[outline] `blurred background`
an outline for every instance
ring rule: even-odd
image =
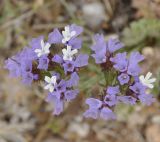
[[[159,88],[160,80],[160,0],[0,0],[0,142],[91,142],[160,142],[160,86]],[[134,107],[124,106],[118,106],[116,111],[118,116],[117,121],[110,121],[88,120],[83,118],[82,114],[85,109],[84,100],[85,96],[97,91],[98,92],[97,82],[99,79],[95,74],[100,72],[95,65],[90,65],[89,69],[91,73],[90,77],[87,76],[86,71],[83,71],[82,79],[88,77],[89,79],[80,86],[82,91],[77,99],[68,105],[67,105],[63,114],[58,117],[51,116],[52,108],[44,99],[46,95],[41,86],[36,84],[32,86],[25,86],[17,79],[9,78],[7,71],[3,69],[4,64],[4,60],[21,50],[28,42],[32,38],[41,35],[47,35],[54,28],[61,28],[70,23],[75,23],[84,27],[84,32],[82,37],[85,42],[83,45],[84,52],[89,52],[88,48],[92,43],[91,36],[98,32],[104,34],[106,39],[111,36],[118,37],[124,42],[126,46],[125,51],[129,51],[138,50],[146,56],[146,60],[142,63],[143,73],[151,71],[157,79],[153,92],[158,101],[149,107],[138,105]]]

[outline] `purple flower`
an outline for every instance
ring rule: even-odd
[[[106,62],[106,58],[107,59],[105,54],[102,50],[101,52],[97,52],[96,54],[92,54],[92,56],[95,60],[96,63],[99,64]]]
[[[104,36],[101,34],[96,34],[94,37],[95,44],[92,46],[91,47],[91,48],[95,53],[100,52],[102,53],[102,51],[105,55],[106,51],[107,47],[106,49],[106,43],[104,39]]]
[[[127,53],[125,52],[123,53],[119,53],[114,56],[116,57],[111,58],[110,61],[111,61],[115,64],[114,65],[113,67],[117,70],[121,72],[123,72],[127,70],[128,62],[127,57]]]
[[[87,118],[91,118],[95,119],[100,118],[105,119],[103,120],[115,119],[116,117],[112,110],[107,107],[103,107],[103,102],[97,99],[92,98],[88,98],[86,101],[86,105],[87,104],[89,105],[89,109],[85,111],[84,116]]]
[[[152,98],[154,97],[150,94],[141,94],[143,95],[139,95],[138,97],[141,103],[145,104],[146,105],[151,105],[154,101],[155,103],[155,98]]]
[[[99,100],[94,98],[90,98],[86,99],[86,104],[88,104],[90,108],[96,108],[97,109],[101,107],[102,105],[102,101]]]
[[[72,47],[67,45],[67,49],[63,48],[65,49],[62,49],[62,51],[63,55],[56,54],[52,59],[52,61],[60,64],[60,67],[61,65],[64,69],[65,74],[74,72],[78,68],[88,65],[88,61],[89,57],[87,54],[81,54],[81,53],[77,55],[78,51],[77,49],[73,49],[72,51]]]
[[[135,105],[136,103],[136,101],[137,99],[131,96],[118,96],[118,98],[117,98],[119,102],[125,103],[126,104]]]
[[[138,76],[140,72],[141,71],[139,66],[138,63],[144,60],[144,57],[138,52],[132,52],[129,59],[129,64],[127,73],[133,76]]]
[[[27,85],[31,84],[34,78],[34,75],[30,72],[24,72],[22,75],[22,82],[25,84],[29,84]]]
[[[74,71],[71,75],[71,77],[67,82],[67,87],[79,86],[78,85],[79,81],[79,77],[77,73],[75,72]]]
[[[62,80],[58,74],[57,76],[55,72],[53,75],[53,77],[56,78],[56,82],[54,84],[54,88],[52,92],[48,94],[47,98],[46,99],[47,102],[49,102],[54,105],[54,113],[52,114],[58,115],[62,112],[64,108],[63,109],[65,101],[68,101],[69,102],[76,98],[77,94],[78,96],[79,90],[74,88],[74,87],[78,85],[79,78],[76,72],[75,72],[71,74],[71,78],[68,80],[67,81],[63,79]]]
[[[97,34],[94,36],[95,44],[90,48],[96,53],[92,54],[92,57],[94,57],[97,64],[105,63],[110,58],[111,54],[123,47],[123,44],[118,41],[120,40],[116,39],[112,39],[111,37],[108,41],[109,42],[105,42],[103,35]]]
[[[105,120],[112,120],[116,119],[116,117],[115,113],[112,113],[114,112],[110,109],[106,107],[104,109],[103,107],[100,114],[100,118],[104,119]]]
[[[56,76],[56,79],[59,80],[61,79],[60,73],[53,71],[51,74],[51,76]]]
[[[37,68],[40,69],[42,69],[47,70],[48,68],[49,60],[47,56],[43,56],[39,58],[39,63]]]
[[[91,108],[87,110],[86,110],[83,115],[85,116],[83,117],[96,119],[99,117],[99,110],[95,108]]]
[[[58,29],[54,29],[53,32],[50,33],[48,37],[48,41],[50,44],[54,43],[54,44],[58,43],[62,43],[63,36],[62,35],[59,31]]]
[[[64,107],[64,105],[63,100],[61,100],[57,98],[55,98],[55,108],[53,114],[56,115],[60,115],[61,112],[62,114]]]
[[[140,101],[142,103],[147,105],[151,105],[155,100],[155,98],[153,98],[153,96],[149,94],[146,94],[146,87],[139,82],[136,82],[134,85],[129,87],[137,96],[137,97]]]
[[[141,70],[140,69],[139,65],[136,63],[131,63],[133,64],[130,63],[128,67],[128,69],[127,73],[130,75],[134,76],[138,76]]]
[[[102,106],[102,102],[100,100],[92,98],[88,98],[87,100],[86,98],[86,104],[90,105],[89,106],[89,108],[84,114],[84,115],[86,118],[90,118],[90,117],[94,119],[97,119],[99,116],[100,110],[98,109]]]
[[[118,77],[118,79],[121,85],[123,85],[129,82],[130,78],[127,74],[123,73],[121,73]]]
[[[61,34],[58,29],[56,29],[51,33],[49,35],[49,43],[54,43],[54,44],[58,43],[62,43],[66,45],[67,47],[62,49],[62,53],[64,54],[57,54],[53,56],[52,61],[60,64],[64,69],[65,74],[70,73],[77,71],[77,68],[79,68],[87,65],[88,64],[88,60],[89,56],[85,54],[78,54],[77,56],[78,51],[81,47],[81,41],[77,36],[82,33],[83,30],[82,27],[78,26],[74,24],[65,27],[64,32],[63,30]]]
[[[110,106],[114,106],[118,103],[117,96],[115,95],[106,95],[104,100],[105,104],[109,105]]]
[[[110,95],[115,95],[119,93],[120,93],[119,86],[116,86],[112,87],[114,86],[110,86],[107,88],[107,92],[106,93]]]
[[[144,56],[142,55],[138,52],[132,52],[129,59],[130,64],[134,63],[138,63],[144,60]]]
[[[33,49],[36,49],[41,47],[41,40],[45,39],[44,38],[43,36],[38,36],[40,37],[34,38],[29,42],[29,46]]]
[[[95,53],[96,54],[92,54],[92,56],[95,60],[97,64],[103,63],[106,62],[107,57],[106,56],[106,51],[107,49],[105,41],[103,35],[97,34],[94,36],[95,43],[91,48]]]
[[[57,63],[62,64],[63,62],[63,58],[59,55],[58,54],[54,55],[54,57],[52,59],[52,61]]]
[[[17,77],[21,76],[21,72],[20,63],[15,59],[14,58],[14,57],[10,58],[9,59],[5,61],[5,68],[9,70],[11,78],[12,77]]]
[[[118,39],[114,38],[115,39],[111,38],[108,40],[107,46],[110,53],[113,53],[118,50],[124,47],[124,44],[119,41]]]
[[[25,72],[31,72],[32,70],[32,61],[30,60],[25,59],[20,61],[22,74]]]
[[[79,38],[75,38],[71,39],[68,43],[68,45],[72,46],[73,49],[80,49],[82,45],[82,40]]]
[[[73,49],[80,49],[81,47],[82,42],[81,39],[77,38],[77,36],[78,36],[83,32],[83,28],[74,24],[66,26],[64,32],[63,30],[61,34],[58,29],[52,30],[54,31],[50,33],[48,39],[49,43],[52,43],[50,44],[54,43],[54,44],[58,43],[62,43],[66,45],[72,46]]]
[[[88,57],[89,59],[88,55],[83,54],[79,54],[75,60],[73,61],[64,61],[64,64],[63,65],[65,73],[69,72],[73,72],[75,69],[76,68],[82,67],[87,65],[88,63]]]
[[[75,68],[75,65],[73,61],[66,61],[63,65],[65,73],[66,74],[68,72],[73,72]]]
[[[34,48],[24,47],[24,49],[19,53],[19,57],[25,59],[32,61],[38,59],[36,53],[34,51],[35,49]]]
[[[76,59],[75,62],[75,67],[82,67],[88,65],[88,60],[89,56],[85,54],[79,54]]]
[[[129,87],[135,94],[144,94],[146,90],[146,87],[139,82],[136,82],[134,85]]]
[[[116,57],[111,58],[110,61],[114,63],[114,66],[113,67],[117,70],[121,72],[126,72],[130,75],[134,76],[138,76],[140,72],[140,68],[138,64],[138,63],[144,59],[145,58],[141,55],[140,54],[139,52],[132,52],[132,53],[129,59],[127,59],[127,55],[125,51],[124,53],[119,53],[114,56]]]
[[[137,76],[140,70],[139,65],[138,67],[138,63],[144,59],[142,55],[139,54],[139,52],[135,52],[131,53],[131,55],[128,61],[127,57],[127,53],[125,52],[123,53],[119,53],[115,55],[116,56],[110,59],[114,64],[114,67],[115,69],[120,71],[121,72],[127,71],[127,73],[133,76]]]
[[[77,89],[75,90],[67,90],[63,92],[61,91],[63,90],[57,91],[55,91],[51,93],[49,93],[46,99],[46,101],[54,105],[54,110],[53,114],[56,115],[58,115],[63,112],[64,108],[64,105],[65,101],[70,101],[74,99],[75,99],[79,92]]]
[[[133,77],[135,82],[140,82],[139,77],[140,76],[135,76]]]
[[[65,95],[65,99],[68,101],[70,101],[74,99],[75,99],[79,92],[77,89],[75,90],[70,90],[66,91],[64,95]]]
[[[39,79],[39,75],[38,74],[34,74],[33,77],[33,78],[35,81]]]
[[[104,99],[104,101],[107,105],[112,106],[116,105],[118,102],[117,98],[117,94],[119,94],[120,93],[119,86],[113,86],[115,87],[109,86],[107,89],[106,94],[107,92],[107,94]]]
[[[49,43],[45,43],[44,41],[44,37],[42,36],[40,36],[36,38],[33,38],[29,44],[29,46],[32,48],[28,48],[26,49],[30,50],[31,53],[29,54],[31,55],[33,60],[35,60],[39,58],[39,57],[43,55],[47,55],[49,53],[49,49],[50,45]],[[27,53],[26,51],[25,54]]]
[[[12,56],[14,57],[8,59],[5,63],[6,64],[5,67],[7,69],[10,71],[10,75],[13,77],[22,77],[22,82],[26,84],[31,84],[33,80],[37,80],[38,79],[34,76],[38,76],[37,75],[32,73],[32,65],[33,67],[32,63],[34,59],[34,56],[31,56],[35,54],[32,54],[32,50],[26,48],[25,47],[22,51],[15,56]]]
[[[66,87],[67,87],[66,81],[62,79],[57,85],[56,83],[55,90],[60,93],[61,93],[66,91]]]
[[[49,93],[46,99],[46,101],[54,105],[54,109],[53,113],[54,115],[58,115],[63,112],[64,106],[63,100],[60,98],[60,93],[58,92],[52,92],[54,93]]]

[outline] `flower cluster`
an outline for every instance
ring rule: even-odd
[[[49,102],[54,104],[54,114],[59,115],[63,110],[65,101],[70,101],[74,99],[78,95],[79,91],[77,88],[79,81],[79,77],[78,72],[80,68],[85,66],[88,64],[88,60],[89,56],[88,55],[79,53],[79,51],[82,45],[82,40],[78,36],[83,32],[83,28],[74,24],[66,26],[62,32],[57,29],[55,29],[49,34],[47,43],[44,41],[44,37],[42,36],[35,38],[29,43],[29,47],[24,48],[21,52],[14,56],[10,58],[6,61],[6,68],[10,71],[10,75],[14,77],[22,77],[22,81],[27,84],[31,84],[34,81],[41,81],[45,82],[44,90],[45,89],[49,91],[49,93],[46,100]]]
[[[6,60],[5,67],[9,70],[12,77],[21,77],[23,83],[28,84],[40,81],[44,82],[44,89],[49,91],[47,98],[46,99],[47,102],[54,104],[54,109],[53,114],[58,115],[62,112],[64,108],[65,102],[69,102],[76,98],[79,93],[78,87],[79,81],[79,69],[88,65],[89,55],[80,53],[82,45],[82,41],[79,35],[83,32],[83,28],[74,24],[66,26],[61,32],[59,29],[55,29],[48,35],[48,39],[46,42],[43,36],[39,36],[38,38],[34,38],[29,42],[28,46],[24,48],[21,52],[14,56]],[[114,112],[114,108],[120,103],[124,103],[130,105],[134,105],[139,102],[148,105],[152,104],[155,100],[152,95],[147,93],[148,88],[153,88],[153,84],[156,79],[151,77],[152,73],[149,72],[146,76],[140,75],[141,71],[139,64],[145,58],[138,52],[132,52],[129,57],[126,52],[117,52],[125,46],[117,39],[110,38],[107,43],[102,35],[98,34],[94,36],[95,44],[90,49],[94,52],[91,56],[95,59],[95,63],[98,64],[101,69],[106,81],[104,85],[103,92],[97,95],[97,98],[87,98],[85,103],[89,105],[89,109],[85,111],[84,116],[88,118],[89,117],[96,119],[101,118],[106,120],[111,119],[117,118]]]
[[[145,78],[142,74],[142,76],[139,76],[141,69],[139,65],[139,62],[143,61],[144,57],[138,52],[133,52],[131,53],[129,59],[126,52],[120,53],[114,53],[119,49],[123,48],[123,44],[119,41],[116,39],[110,39],[106,43],[103,36],[98,34],[96,35],[95,36],[95,43],[91,48],[93,51],[92,57],[94,58],[96,63],[100,65],[104,73],[106,78],[106,81],[109,76],[106,75],[107,73],[111,76],[113,76],[113,80],[110,80],[106,82],[106,88],[104,88],[104,92],[100,94],[99,93],[100,98],[89,98],[86,100],[86,104],[88,104],[89,108],[84,114],[85,117],[90,117],[96,119],[99,117],[106,120],[110,119],[114,119],[117,117],[116,116],[113,111],[117,104],[122,103],[130,105],[134,105],[140,101],[142,103],[148,105],[152,104],[155,100],[151,94],[147,94],[147,89],[149,88],[153,88],[153,83],[157,80],[154,78],[149,78],[153,75],[149,72],[146,76]]]

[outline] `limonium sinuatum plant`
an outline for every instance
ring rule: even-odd
[[[47,40],[42,36],[37,37],[32,39],[26,47],[20,52],[14,56],[6,60],[5,64],[5,68],[9,70],[11,77],[21,77],[23,83],[31,85],[32,84],[40,81],[44,83],[44,89],[48,91],[48,95],[45,100],[50,103],[54,104],[53,114],[58,115],[63,112],[65,103],[72,101],[76,98],[80,91],[78,88],[80,76],[80,69],[89,66],[88,62],[89,58],[94,58],[96,66],[101,69],[104,75],[105,79],[105,83],[103,87],[103,91],[95,97],[86,98],[86,104],[88,105],[88,109],[83,113],[84,117],[96,119],[101,118],[105,120],[116,119],[116,115],[114,109],[119,103],[123,103],[129,105],[134,105],[140,102],[146,105],[151,105],[155,100],[152,94],[148,94],[148,89],[152,89],[154,87],[153,84],[156,80],[155,78],[152,78],[152,73],[148,71],[147,76],[141,75],[141,69],[139,63],[145,59],[139,52],[133,52],[129,55],[125,52],[117,52],[125,46],[117,39],[110,38],[108,41],[105,41],[104,36],[100,34],[96,34],[94,37],[94,44],[89,48],[93,51],[91,55],[81,53],[82,44],[82,40],[79,35],[83,32],[83,28],[74,24],[66,26],[61,32],[59,29],[54,29],[48,36]]]

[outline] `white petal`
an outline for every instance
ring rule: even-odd
[[[153,84],[147,84],[147,88],[148,87],[152,89],[154,87]]]
[[[51,81],[51,83],[55,84],[56,82],[56,76],[52,76]]]
[[[65,26],[65,28],[64,28],[66,33],[69,33],[70,31],[69,26]]]
[[[67,52],[71,52],[71,46],[68,46],[67,44]]]
[[[149,71],[146,75],[145,79],[148,80],[152,75],[151,71],[150,73]]]
[[[70,35],[69,26],[65,26],[64,31],[62,31],[62,34],[64,38],[68,36],[69,33]]]
[[[44,88],[46,90],[48,90],[50,88],[51,84],[47,84]]]
[[[44,44],[45,45],[43,40],[41,40],[41,44],[42,50],[44,48]]]
[[[147,81],[150,83],[154,83],[156,80],[156,78],[151,78],[151,79]]]
[[[45,49],[49,49],[51,45],[48,43],[46,43],[45,48]]]
[[[73,50],[72,50],[71,54],[73,55],[79,52],[77,51],[79,50],[75,49]]]
[[[40,53],[37,54],[38,57],[41,57],[42,55],[41,51]]]
[[[142,83],[145,79],[143,75],[142,74],[139,78]]]
[[[65,31],[62,31],[62,35],[64,36],[65,35]]]
[[[70,56],[66,56],[68,55],[64,56],[63,55],[63,60],[64,60],[67,61],[65,60],[72,61],[72,57]]]
[[[140,76],[139,78],[143,85],[144,85],[152,89],[154,87],[152,83],[154,83],[156,80],[156,78],[151,78],[152,74],[151,72],[148,72],[146,76],[144,77],[145,76]]]
[[[45,76],[45,80],[48,84],[49,83],[51,82],[51,78],[47,76]]]
[[[41,52],[41,49],[35,49],[34,52],[35,52],[38,53],[36,52]]]
[[[63,56],[63,60],[66,61],[67,59],[67,57],[65,56]]]
[[[66,31],[62,31],[62,34],[65,40],[68,36],[68,33]]]
[[[66,42],[65,38],[63,38],[62,41],[63,44],[67,43]]]
[[[49,91],[52,93],[54,89],[54,86],[50,85]]]
[[[50,53],[49,49],[45,49],[44,53],[42,54],[49,54]]]
[[[67,52],[67,50],[66,49],[62,49],[62,53],[65,55]]]

